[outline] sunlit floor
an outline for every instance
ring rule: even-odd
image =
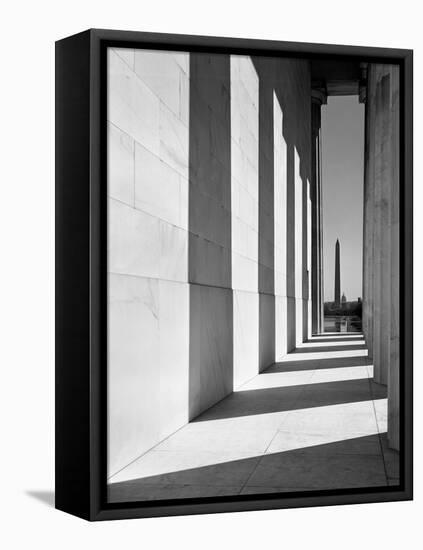
[[[387,400],[385,387],[372,382],[373,368],[368,359],[361,335],[339,334],[317,336],[288,355],[284,361],[273,365],[116,474],[109,481],[109,501],[149,500],[326,489],[338,489],[395,485],[399,483],[399,454],[388,449],[386,437]]]

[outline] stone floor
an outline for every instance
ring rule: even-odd
[[[387,448],[386,433],[387,402],[386,387],[372,382],[373,368],[368,359],[361,335],[337,333],[315,337],[287,356],[285,360],[270,367],[116,474],[109,481],[109,500],[113,502],[279,492],[324,489],[338,489],[394,485],[399,483],[399,455]]]

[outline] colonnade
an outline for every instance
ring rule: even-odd
[[[324,332],[321,113],[321,105],[326,103],[326,84],[312,87],[311,64],[306,60],[170,52],[126,51],[117,49],[109,51],[108,172],[109,246],[108,320],[110,333],[108,354],[109,400],[109,473],[117,471],[294,349],[314,333]],[[389,403],[388,429],[390,445],[398,449],[399,374],[398,173],[398,71],[393,66],[369,65],[366,106],[363,327],[375,369],[375,381],[388,385]]]

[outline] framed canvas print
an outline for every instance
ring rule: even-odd
[[[401,500],[412,499],[412,52],[408,50],[294,43],[100,30],[89,30],[56,43],[56,508],[92,520]]]

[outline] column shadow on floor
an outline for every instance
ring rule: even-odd
[[[109,484],[109,501],[116,502],[146,500],[179,499],[320,490],[394,486],[399,484],[399,453],[388,449],[386,434],[374,434],[322,444],[313,445],[313,437],[298,440],[300,448],[278,452],[248,456],[248,448],[243,459],[225,460],[218,452],[207,465],[172,471],[172,454],[165,450],[161,451],[165,465],[171,471]],[[235,392],[197,417],[191,424],[219,420],[287,412],[302,409],[306,411],[315,407],[349,404],[386,398],[386,387],[375,383],[371,378],[361,378],[312,383],[312,376],[331,375],[331,367],[340,369],[339,376],[349,374],[342,371],[342,366],[351,369],[349,375],[354,376],[354,369],[367,367],[367,357],[345,357],[341,358],[276,363],[251,382],[256,383],[272,384],[273,380],[266,375],[276,374],[275,383],[292,383],[297,373],[306,377],[308,382],[297,385],[269,387],[249,390],[247,382],[245,390]],[[197,451],[180,448],[184,458],[180,464],[189,464]],[[199,447],[199,461],[204,460]],[[327,369],[329,373],[321,373],[321,369]],[[344,437],[351,437],[346,430]]]
[[[330,382],[292,386],[249,390],[235,392],[197,417],[192,423],[222,419],[273,413],[351,403],[386,398],[386,387],[376,384],[374,394],[371,390],[371,381],[367,378],[353,380]]]
[[[173,472],[116,483],[109,484],[109,500],[113,502],[220,496],[242,494],[264,494],[271,493],[373,487],[382,487],[399,482],[394,478],[387,478],[383,457],[380,450],[379,436],[376,434],[337,442],[259,456]],[[398,463],[398,452],[391,450],[391,463]]]
[[[348,367],[363,366],[367,364],[367,357],[362,356],[352,357],[328,358],[314,359],[298,360],[290,361],[287,355],[287,361],[276,362],[267,369],[261,375],[271,374],[277,372],[289,372],[325,369]]]
[[[345,341],[346,345],[349,342],[364,341],[364,340],[363,336],[353,337],[320,337],[316,336],[306,341],[307,343],[320,342],[325,343],[323,342],[332,343],[339,343],[342,345]]]
[[[344,345],[332,346],[301,347],[295,349],[288,355],[292,355],[306,353],[328,353],[329,359],[331,353],[334,354],[337,352],[350,351],[356,351],[368,349],[364,343],[360,345],[348,345],[346,342]]]

